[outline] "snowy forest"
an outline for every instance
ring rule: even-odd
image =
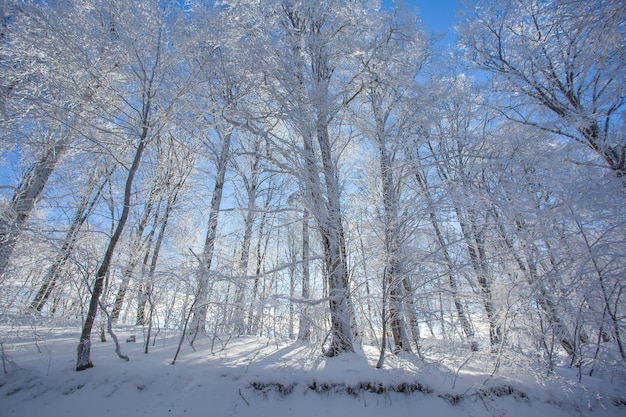
[[[426,29],[417,10],[374,0],[267,0],[173,1],[151,0],[1,0],[0,49],[0,339],[4,372],[9,372],[16,331],[29,333],[22,323],[72,323],[72,372],[100,366],[91,348],[104,341],[123,358],[124,340],[131,327],[146,354],[156,338],[173,337],[169,358],[197,344],[210,343],[212,349],[243,337],[309,343],[314,355],[331,359],[372,347],[378,352],[374,368],[381,368],[398,356],[444,363],[449,357],[480,358],[494,375],[501,366],[547,376],[559,365],[582,375],[624,379],[626,362],[626,4],[620,0],[469,0],[459,12],[452,46]],[[122,372],[124,361],[110,363]]]

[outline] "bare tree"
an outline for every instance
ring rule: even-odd
[[[325,353],[332,357],[346,351],[353,351],[353,314],[350,300],[348,264],[347,263],[337,156],[333,135],[333,123],[337,121],[338,112],[345,108],[360,91],[360,86],[357,80],[358,73],[348,63],[351,57],[345,50],[350,44],[347,40],[366,36],[366,9],[349,2],[336,3],[332,5],[309,2],[298,3],[287,1],[277,1],[272,4],[272,29],[280,32],[280,43],[270,53],[259,57],[268,78],[267,91],[280,107],[278,117],[290,126],[301,142],[297,146],[293,141],[290,145],[296,154],[287,157],[293,161],[294,157],[298,159],[302,172],[292,171],[303,184],[307,208],[316,221],[320,232],[325,259],[325,275],[328,288],[331,323],[330,341]],[[352,62],[358,68],[358,62]]]
[[[164,191],[161,197],[165,202],[159,216],[155,216],[155,220],[152,227],[151,242],[156,233],[156,239],[153,244],[149,244],[142,266],[148,268],[147,273],[142,271],[141,278],[138,283],[139,289],[137,304],[136,325],[145,325],[147,316],[146,311],[150,303],[150,313],[153,308],[151,299],[158,259],[169,224],[191,172],[195,165],[198,156],[194,149],[181,146],[182,138],[176,138],[172,132],[168,132],[167,149],[167,157],[160,161],[165,165],[164,171],[163,186]]]
[[[236,271],[237,275],[241,277],[236,284],[233,321],[234,332],[239,335],[243,334],[246,330],[246,326],[244,322],[245,312],[245,297],[248,290],[248,269],[253,232],[253,228],[257,214],[257,199],[262,178],[260,178],[261,162],[262,153],[261,148],[262,143],[260,137],[255,137],[251,139],[252,145],[252,149],[248,150],[243,146],[242,153],[251,155],[243,161],[249,166],[244,168],[238,164],[237,170],[240,174],[243,182],[247,197],[247,205],[246,214],[244,222],[244,231],[240,255]]]
[[[382,206],[381,223],[383,242],[383,272],[384,286],[389,293],[384,295],[388,300],[389,319],[396,352],[408,352],[412,350],[405,320],[409,318],[414,341],[419,341],[419,332],[414,310],[406,308],[407,300],[413,297],[412,291],[408,295],[404,291],[411,288],[408,278],[409,269],[407,259],[406,245],[411,233],[412,216],[400,205],[405,180],[409,177],[405,172],[407,165],[400,156],[404,141],[415,135],[415,97],[417,93],[415,80],[429,55],[429,48],[424,35],[417,30],[418,25],[414,17],[397,12],[390,15],[382,28],[377,45],[364,60],[367,85],[362,96],[368,111],[359,110],[357,115],[363,136],[373,142],[378,152],[378,158]]]
[[[128,48],[130,60],[128,64],[135,88],[136,96],[128,97],[126,86],[120,93],[120,101],[127,106],[127,115],[131,116],[127,128],[126,134],[135,141],[134,152],[125,182],[124,189],[122,210],[95,276],[89,307],[82,330],[77,352],[76,370],[80,371],[93,366],[90,356],[91,332],[97,313],[98,307],[115,249],[120,239],[129,216],[133,191],[133,181],[138,170],[148,142],[158,135],[166,120],[165,118],[172,109],[177,98],[175,94],[167,104],[161,101],[168,72],[177,70],[168,59],[174,51],[166,46],[168,41],[164,23],[168,20],[175,21],[177,16],[174,8],[163,10],[148,2],[137,5],[135,19],[130,19],[115,21],[115,30],[127,43],[123,45]],[[145,25],[145,35],[139,39],[133,36],[122,36],[126,30],[133,34],[141,25]]]
[[[494,74],[496,89],[505,95],[510,105],[502,106],[502,112],[509,118],[538,127],[584,145],[621,178],[626,172],[626,139],[623,132],[623,121],[620,115],[624,108],[626,83],[624,77],[626,70],[623,52],[625,35],[623,23],[626,15],[626,6],[619,0],[598,0],[591,8],[586,2],[529,0],[519,1],[515,0],[499,1],[487,0],[481,2],[468,13],[466,22],[461,27],[461,44],[466,50],[470,59],[480,68]]]
[[[144,122],[139,140],[132,163],[129,169],[124,190],[124,198],[122,211],[114,232],[110,240],[103,259],[96,274],[95,281],[91,293],[91,299],[86,317],[81,334],[80,341],[77,351],[77,361],[76,370],[81,371],[94,366],[90,358],[90,341],[92,328],[96,317],[100,297],[103,291],[105,276],[106,278],[115,248],[120,238],[127,220],[130,209],[130,203],[133,179],[138,169],[148,138],[150,110],[151,104],[150,99],[144,103],[146,106],[143,111]]]
[[[56,286],[59,278],[66,264],[74,252],[74,248],[81,228],[91,213],[100,198],[104,188],[109,180],[114,168],[110,168],[105,170],[100,166],[96,166],[93,170],[88,185],[87,192],[83,195],[77,208],[72,221],[61,246],[60,251],[47,271],[44,277],[39,290],[33,299],[30,307],[32,310],[40,313],[43,309]],[[105,177],[101,180],[100,181],[100,177]]]
[[[119,72],[115,62],[117,55],[111,48],[112,40],[109,30],[93,26],[94,22],[89,16],[88,8],[72,1],[64,8],[41,4],[20,4],[8,2],[6,12],[12,13],[9,25],[6,17],[0,53],[3,67],[6,71],[1,91],[3,131],[24,149],[32,149],[33,155],[32,161],[24,171],[17,186],[10,187],[13,191],[10,202],[0,213],[0,279],[4,275],[15,247],[38,200],[41,196],[52,173],[74,144],[81,139],[81,133],[96,101],[103,99],[104,87],[115,74]],[[63,22],[73,22],[69,26]]]

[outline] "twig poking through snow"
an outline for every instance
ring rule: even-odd
[[[117,337],[113,330],[112,325],[112,321],[110,315],[100,300],[98,302],[102,311],[107,317],[107,331],[114,341],[115,345],[115,351],[118,357],[126,361],[130,360],[129,356],[125,355],[121,353],[121,348]]]
[[[238,390],[239,394],[239,395],[248,406],[250,406],[250,404],[245,398],[242,394],[241,389]]]

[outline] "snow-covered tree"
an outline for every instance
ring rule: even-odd
[[[493,75],[493,88],[503,97],[500,111],[509,118],[553,132],[568,140],[582,144],[599,159],[593,163],[604,165],[621,178],[626,172],[626,139],[623,116],[626,93],[626,62],[623,51],[626,46],[626,7],[621,0],[571,1],[512,0],[502,1],[485,0],[471,5],[460,28],[460,45],[477,67]],[[579,163],[587,163],[586,158],[574,158]]]

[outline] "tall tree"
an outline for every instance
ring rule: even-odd
[[[338,160],[334,134],[341,136],[341,132],[334,130],[339,120],[338,115],[361,90],[359,75],[363,67],[355,57],[367,44],[369,24],[368,5],[351,1],[336,2],[332,4],[309,1],[280,0],[271,3],[270,12],[259,10],[260,15],[267,16],[270,37],[261,39],[271,45],[271,50],[259,57],[267,82],[266,89],[276,106],[277,116],[291,127],[301,143],[291,145],[294,152],[289,159],[299,159],[301,172],[292,171],[304,185],[307,208],[317,223],[321,236],[325,259],[325,273],[327,282],[331,323],[330,341],[325,353],[331,357],[353,349],[353,315],[350,297],[348,264],[346,254]]]
[[[388,304],[389,317],[382,317],[385,321],[389,319],[396,353],[411,351],[409,335],[405,321],[409,318],[415,341],[419,339],[416,319],[407,302],[414,294],[405,294],[405,289],[409,289],[406,243],[410,236],[411,216],[400,206],[404,183],[407,177],[405,170],[407,165],[401,161],[400,153],[406,140],[415,135],[415,114],[420,111],[416,107],[417,84],[415,80],[427,59],[429,47],[423,34],[418,31],[418,23],[413,16],[399,12],[389,14],[377,37],[377,43],[363,60],[365,71],[365,87],[355,114],[355,124],[364,137],[373,143],[378,153],[380,200],[382,204],[380,219],[383,244],[382,257],[384,288],[388,289]]]
[[[98,202],[105,187],[109,180],[114,168],[105,169],[101,166],[96,166],[93,170],[87,185],[87,190],[80,200],[79,204],[76,210],[59,252],[43,278],[40,288],[36,295],[32,300],[30,308],[34,311],[41,313],[47,302],[51,294],[54,290],[66,264],[72,255],[82,227]]]
[[[94,366],[90,357],[91,339],[91,331],[95,320],[104,286],[105,279],[111,265],[115,249],[120,239],[129,216],[133,191],[133,181],[138,170],[148,142],[158,135],[166,121],[166,117],[172,110],[177,96],[171,96],[164,100],[165,82],[176,68],[170,59],[173,55],[173,50],[170,46],[166,25],[177,21],[177,8],[163,9],[152,1],[148,1],[129,5],[120,4],[121,10],[117,10],[118,14],[111,17],[116,36],[127,50],[129,60],[125,64],[129,71],[128,80],[134,88],[128,89],[125,83],[118,86],[118,98],[126,116],[125,125],[112,132],[125,136],[132,144],[133,154],[124,185],[122,209],[94,279],[89,306],[78,345],[76,370],[80,371]],[[133,36],[139,29],[142,33],[142,37]],[[114,121],[120,115],[110,115]]]
[[[0,60],[4,73],[0,96],[2,102],[3,136],[13,138],[22,151],[28,150],[29,154],[23,153],[20,157],[29,160],[17,186],[8,186],[13,192],[9,203],[0,214],[0,279],[4,275],[14,249],[27,222],[51,175],[61,160],[81,137],[80,133],[94,108],[94,104],[104,99],[106,94],[104,86],[120,71],[117,65],[118,54],[114,49],[114,41],[108,27],[102,28],[106,13],[98,18],[90,14],[89,7],[75,2],[69,2],[62,7],[43,3],[21,3],[10,1],[3,9],[5,24],[0,50]]]
[[[146,325],[146,319],[153,307],[151,302],[152,290],[155,283],[155,275],[159,258],[168,227],[177,208],[179,201],[185,190],[185,186],[198,159],[198,155],[193,147],[180,146],[187,139],[188,144],[193,141],[178,129],[173,132],[169,131],[167,135],[166,146],[166,158],[162,158],[159,162],[164,165],[163,172],[163,192],[159,206],[163,206],[159,215],[154,218],[150,241],[143,262],[143,269],[138,283],[139,291],[137,303],[136,325]],[[148,305],[150,303],[150,311],[146,312]],[[174,132],[178,133],[181,137],[175,136]]]
[[[307,307],[307,302],[309,301],[311,294],[310,269],[310,248],[309,215],[308,211],[305,207],[302,214],[302,251],[301,256],[302,270],[301,295],[303,304],[301,308],[297,340],[309,342],[311,338],[311,320],[309,310]]]
[[[248,288],[248,269],[253,232],[253,228],[258,211],[256,202],[259,194],[262,181],[261,174],[262,142],[260,137],[246,138],[247,135],[241,135],[243,140],[250,142],[250,144],[242,143],[240,152],[244,154],[243,163],[237,165],[237,169],[242,179],[247,197],[247,204],[246,213],[244,221],[244,231],[236,273],[240,277],[236,285],[233,320],[234,331],[239,335],[243,334],[247,330],[244,322],[245,312],[245,299]],[[244,157],[247,153],[250,157]],[[251,150],[247,148],[251,146]]]

